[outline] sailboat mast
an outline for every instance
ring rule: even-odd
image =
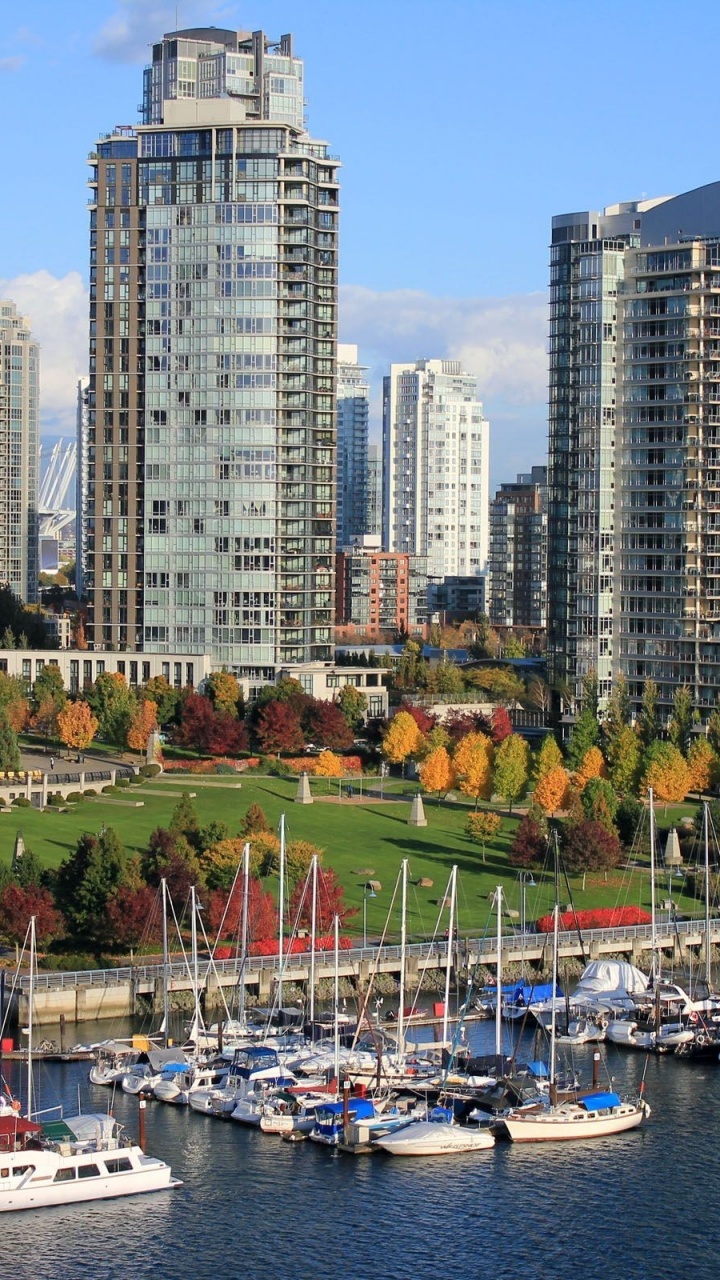
[[[502,912],[503,890],[499,884],[496,889],[497,929],[496,936],[497,958],[496,989],[495,1043],[496,1073],[500,1074],[502,1067],[502,923]]]
[[[711,956],[710,933],[710,870],[709,847],[709,807],[706,800],[703,804],[704,814],[704,846],[705,868],[705,960],[707,989],[709,994],[711,986]]]
[[[197,911],[196,888],[192,885],[191,890],[191,934],[193,977],[195,1000],[193,1027],[193,1035],[196,1045],[200,1030],[200,999],[199,976],[197,923]]]
[[[657,964],[658,953],[657,948],[656,894],[655,873],[655,825],[653,788],[648,788],[649,806],[650,865],[651,913],[651,985],[660,977]]]
[[[447,895],[450,901],[447,947],[445,987],[442,1037],[443,1043],[447,1043],[448,1033],[449,1003],[455,921],[457,886],[457,865],[452,866]]]
[[[309,1016],[311,1027],[311,1035],[314,1039],[313,1025],[315,1014],[315,977],[316,955],[317,907],[317,878],[318,862],[317,855],[313,855],[311,862],[312,892],[311,913],[311,946],[310,969]]]
[[[400,959],[399,1003],[397,1023],[398,1055],[401,1060],[404,1056],[404,1016],[405,994],[406,936],[407,890],[408,861],[404,858],[401,868],[402,880],[401,903]]]
[[[334,917],[334,1071],[337,1091],[339,1097],[340,1046],[339,1023],[339,928],[340,920],[337,913]]]
[[[280,820],[279,883],[279,900],[278,909],[279,915],[278,938],[278,968],[277,1001],[278,1010],[282,1009],[283,963],[283,941],[284,907],[285,863],[285,815],[281,814]]]
[[[167,879],[161,878],[162,902],[162,934],[163,956],[163,1031],[164,1047],[168,1048],[169,1014],[169,1004],[168,941],[167,906]]]
[[[33,1082],[32,1067],[33,1032],[33,1016],[36,960],[36,916],[30,916],[30,968],[28,998],[28,1041],[27,1082],[27,1120],[32,1119]]]
[[[248,935],[249,895],[249,867],[250,843],[246,842],[243,849],[243,901],[241,935],[241,975],[238,1013],[241,1027],[245,1028],[246,980],[246,975]]]

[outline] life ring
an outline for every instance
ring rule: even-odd
[[[705,1046],[708,1042],[708,1038],[705,1034],[701,1032],[696,1036],[695,1043],[701,1047]]]

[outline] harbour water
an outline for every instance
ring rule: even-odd
[[[345,1156],[312,1143],[288,1144],[272,1136],[159,1103],[147,1105],[147,1149],[169,1161],[184,1185],[176,1191],[98,1204],[3,1215],[0,1254],[0,1280],[194,1280],[210,1276],[223,1280],[367,1280],[446,1280],[576,1280],[715,1280],[720,1264],[720,1230],[716,1200],[720,1177],[720,1062],[693,1063],[666,1057],[649,1060],[645,1082],[653,1117],[640,1130],[606,1140],[528,1147],[499,1144],[489,1152],[428,1159]],[[46,1064],[36,1074],[41,1106],[62,1100],[68,1109],[106,1110],[111,1093],[87,1084],[88,1063]],[[645,1056],[607,1048],[607,1067],[619,1092],[637,1093]],[[118,1092],[112,1099],[114,1114],[136,1135],[137,1101]],[[470,1040],[477,1052],[492,1051],[493,1027],[483,1022],[471,1029]],[[574,1060],[587,1083],[592,1075],[592,1047],[575,1050]],[[24,1093],[21,1064],[6,1064],[6,1075]],[[106,1038],[107,1024],[82,1028],[84,1037]]]

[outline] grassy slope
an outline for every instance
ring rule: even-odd
[[[167,795],[151,795],[138,786],[125,794],[145,802],[139,809],[91,800],[63,813],[23,808],[0,816],[0,859],[9,862],[17,829],[21,829],[27,846],[48,866],[57,866],[85,831],[98,831],[103,823],[116,830],[128,851],[141,850],[154,827],[167,824],[182,790],[197,791],[195,803],[201,823],[223,820],[235,836],[248,805],[258,802],[273,828],[285,812],[288,839],[308,839],[325,849],[324,865],[334,867],[345,887],[347,903],[358,908],[354,931],[362,932],[363,883],[370,878],[381,881],[382,891],[367,903],[368,934],[375,936],[383,927],[402,859],[409,859],[410,880],[432,879],[433,888],[412,885],[408,895],[409,931],[414,935],[432,932],[453,862],[459,867],[458,896],[461,929],[481,933],[494,928],[491,898],[496,884],[503,884],[509,909],[520,910],[520,887],[516,871],[507,864],[507,851],[518,819],[504,815],[501,833],[487,850],[484,864],[481,849],[466,838],[463,829],[470,805],[425,800],[427,828],[408,827],[409,801],[379,804],[356,802],[315,802],[311,807],[293,804],[298,782],[275,778],[247,779],[241,789],[205,787],[191,779],[174,779],[170,782],[151,782],[151,789],[167,788]],[[612,872],[606,884],[603,874],[588,876],[584,892],[581,878],[572,878],[571,887],[575,907],[633,905],[650,906],[648,871]],[[552,875],[549,869],[534,876],[538,886],[526,890],[526,915],[528,922],[551,908],[553,893]],[[697,911],[698,904],[681,896],[682,881],[673,881],[673,895],[680,911]],[[657,815],[665,828],[675,818],[693,811],[691,805]],[[316,781],[312,793],[317,796],[336,795],[334,785]],[[561,887],[561,901],[567,900],[567,890]],[[666,897],[664,888],[658,888],[658,897]]]

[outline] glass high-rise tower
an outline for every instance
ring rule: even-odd
[[[172,32],[153,47],[152,65],[145,71],[142,124],[104,136],[91,157],[91,336],[88,405],[89,547],[85,570],[89,602],[89,638],[97,647],[204,653],[253,682],[263,683],[280,664],[327,659],[332,653],[338,197],[337,159],[305,130],[302,65],[287,34],[274,44],[264,34],[202,28]]]
[[[28,320],[18,313],[15,304],[7,300],[0,300],[0,583],[8,584],[17,597],[26,602],[36,602],[38,597],[38,477],[39,455],[39,347],[32,337]]]

